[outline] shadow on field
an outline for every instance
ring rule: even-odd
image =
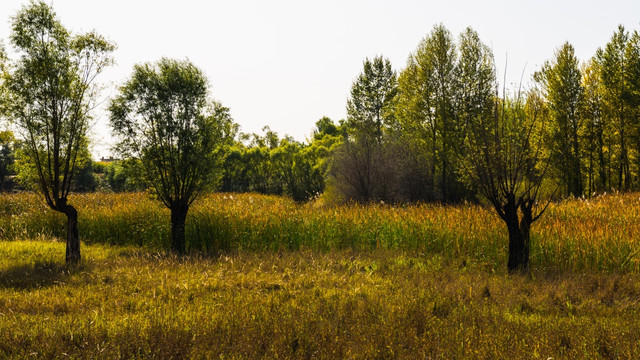
[[[37,262],[35,264],[10,267],[6,269],[0,270],[0,289],[18,289],[27,290],[52,286],[56,284],[64,283],[67,278],[76,273],[84,269],[84,265],[76,266],[68,266],[64,264],[46,263]]]

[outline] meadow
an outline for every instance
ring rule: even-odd
[[[506,237],[501,221],[490,211],[475,205],[446,206],[430,204],[405,206],[296,204],[284,198],[246,194],[212,194],[191,208],[187,232],[189,255],[180,258],[166,253],[169,213],[144,194],[91,194],[74,196],[71,201],[78,205],[83,259],[79,266],[64,266],[64,244],[56,239],[64,233],[64,218],[45,208],[34,194],[13,194],[0,197],[0,312],[0,358],[97,358],[330,359],[571,359],[582,358],[623,359],[640,358],[640,275],[638,267],[639,194],[614,194],[590,200],[570,200],[554,204],[533,228],[532,271],[526,275],[509,275],[506,270]]]

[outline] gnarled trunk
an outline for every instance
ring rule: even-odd
[[[189,206],[178,203],[170,207],[171,213],[171,250],[180,255],[185,254],[186,249],[185,230],[185,224]]]
[[[507,203],[504,209],[505,216],[503,219],[507,226],[509,234],[509,255],[507,267],[510,273],[514,273],[518,271],[526,272],[529,268],[530,242],[530,227],[533,221],[532,214],[533,201],[526,201],[519,207],[523,215],[519,221],[518,209],[515,205],[515,198]]]
[[[80,244],[77,218],[78,218],[77,210],[73,206],[66,204],[60,209],[67,217],[67,231],[66,254],[65,259],[67,264],[75,264],[79,263],[81,259],[80,250]]]
[[[516,225],[514,226],[508,226],[509,230],[509,257],[507,266],[510,273],[513,273],[517,271],[521,271],[526,272],[529,267],[529,259],[530,245],[529,232],[528,228],[524,229]]]

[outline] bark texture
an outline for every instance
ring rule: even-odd
[[[64,213],[67,217],[67,233],[66,254],[65,259],[67,264],[75,264],[79,263],[81,259],[80,250],[80,243],[78,227],[78,215],[77,211],[72,205],[65,204],[61,207],[60,211]]]
[[[174,252],[180,255],[185,254],[186,250],[185,224],[189,206],[178,203],[170,207],[171,213],[171,247]]]
[[[530,229],[531,225],[534,220],[532,214],[533,201],[525,201],[520,204],[520,215],[514,200],[508,202],[504,209],[505,213],[504,220],[507,226],[509,234],[509,248],[508,269],[511,274],[518,271],[524,272],[528,271],[529,267],[530,243]]]

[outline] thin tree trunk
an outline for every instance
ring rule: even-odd
[[[598,157],[599,173],[598,175],[599,179],[600,191],[607,190],[607,175],[604,152],[604,141],[603,136],[602,129],[598,128],[597,137],[597,141],[598,149],[597,153]]]
[[[185,228],[185,224],[188,211],[188,206],[180,205],[176,205],[171,208],[171,247],[174,252],[180,255],[184,255],[186,251]]]
[[[65,259],[67,264],[75,264],[79,263],[81,259],[80,248],[80,244],[78,226],[77,215],[77,211],[72,205],[65,204],[61,211],[67,216],[67,232],[66,255]]]
[[[592,194],[594,190],[593,187],[593,150],[590,145],[589,149],[588,162],[588,198],[591,199]]]
[[[573,194],[575,197],[579,197],[583,195],[584,190],[582,180],[579,149],[576,142],[574,146],[574,152],[572,155],[572,169],[574,180],[574,189]]]

